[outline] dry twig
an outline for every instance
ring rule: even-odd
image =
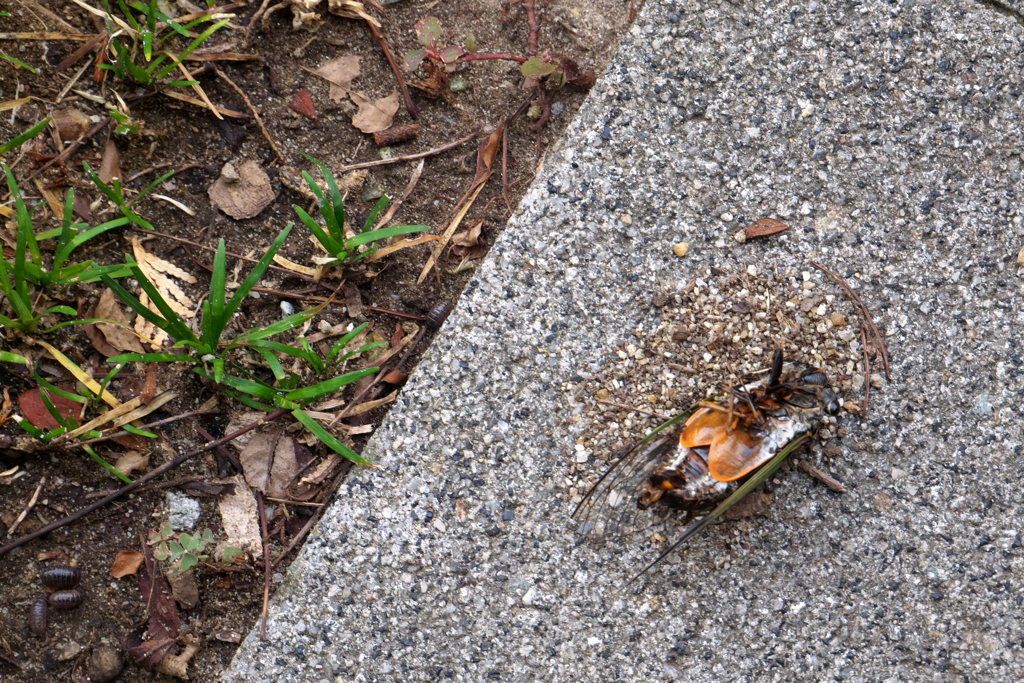
[[[249,109],[258,125],[263,135],[267,140],[275,155],[279,163],[283,165],[287,164],[283,156],[266,129],[258,112],[242,89],[222,71],[212,64],[208,64],[208,68],[212,68],[218,76],[230,85],[243,100]]]
[[[826,485],[831,490],[840,493],[846,493],[846,489],[844,485],[827,473],[815,467],[805,460],[800,460],[796,464],[810,476]]]
[[[828,274],[852,297],[858,310],[862,317],[870,327],[882,357],[884,371],[887,380],[891,382],[886,348],[882,337],[878,331],[864,303],[857,294],[842,278],[832,271],[813,261],[809,261],[812,266]]]
[[[474,139],[479,136],[483,129],[482,124],[472,133],[460,139],[437,148],[417,153],[389,159],[384,159],[345,166],[337,169],[337,173],[344,173],[349,171],[389,164],[398,163],[405,161],[415,160],[438,154],[463,144]]]
[[[27,516],[38,500],[39,495],[46,480],[46,476],[42,476],[36,489],[26,506],[9,529],[8,534],[9,535],[13,534]]]

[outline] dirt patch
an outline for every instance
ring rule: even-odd
[[[207,110],[112,79],[96,85],[89,65],[59,104],[54,101],[95,52],[58,75],[55,68],[83,43],[52,39],[0,41],[0,50],[42,70],[37,76],[0,59],[0,101],[32,97],[0,123],[0,140],[9,140],[55,109],[73,109],[87,116],[77,124],[87,127],[104,116],[118,94],[145,131],[139,136],[113,136],[126,189],[137,191],[169,169],[181,171],[154,190],[194,212],[189,214],[167,201],[146,197],[136,208],[159,232],[210,248],[222,237],[229,252],[256,257],[295,216],[294,203],[316,215],[309,199],[295,190],[267,140],[252,118],[217,120]],[[204,453],[152,483],[143,492],[127,496],[0,558],[0,676],[9,681],[50,681],[87,671],[92,654],[123,649],[122,638],[147,624],[147,602],[134,575],[115,578],[110,573],[119,551],[142,551],[141,540],[169,517],[168,491],[181,491],[200,504],[194,531],[210,528],[219,541],[225,533],[216,497],[195,488],[197,483],[216,481],[231,471],[216,454]],[[351,85],[373,103],[391,96],[396,86],[391,69],[366,22],[323,14],[325,22],[314,32],[292,30],[290,9],[272,14],[268,31],[253,30],[251,45],[243,46],[244,28],[222,30],[210,43],[238,40],[232,51],[259,56],[259,61],[217,63],[257,110],[285,163],[318,176],[301,151],[334,168],[382,158],[373,137],[352,126],[353,98],[331,98],[331,83],[310,72],[344,55],[360,55],[360,75]],[[421,178],[391,224],[425,224],[440,236],[476,175],[478,141],[530,99],[518,62],[480,61],[458,67],[437,100],[411,89],[420,117],[414,121],[400,105],[393,124],[417,126],[416,138],[391,145],[395,157],[441,147],[482,127],[480,138],[425,160]],[[507,219],[500,161],[465,218],[462,248],[448,251],[422,284],[416,284],[432,244],[405,249],[348,277],[347,287],[312,320],[312,331],[368,321],[384,340],[410,333],[438,301],[455,300]],[[12,537],[0,536],[0,545],[86,506],[120,485],[79,449],[43,449],[21,462],[18,453],[7,449],[22,433],[10,419],[3,424],[2,473],[17,463],[18,473],[0,480],[0,519],[10,527],[40,488],[33,506]],[[206,560],[197,571],[199,603],[179,609],[181,630],[203,643],[187,667],[190,680],[211,682],[228,665],[237,646],[230,641],[247,633],[257,621],[263,604],[263,558],[249,556],[229,566]],[[407,50],[418,48],[416,21],[434,15],[447,30],[446,41],[464,46],[471,35],[480,53],[527,54],[530,33],[522,6],[503,11],[497,3],[460,0],[443,4],[406,1],[388,4],[381,32],[400,63]],[[570,55],[584,69],[600,71],[627,28],[631,7],[618,0],[577,4],[557,1],[538,7],[537,48]],[[57,226],[41,197],[40,186],[61,196],[73,186],[93,225],[117,216],[81,171],[82,160],[99,169],[108,143],[105,128],[68,159],[41,174],[42,186],[26,178],[47,159],[21,159],[14,172],[37,218],[36,232]],[[84,245],[75,256],[102,264],[121,262],[137,236],[146,250],[195,276],[196,284],[181,283],[185,294],[198,303],[208,291],[212,254],[197,246],[122,228]],[[524,114],[508,129],[508,173],[510,203],[514,208],[548,145],[560,135],[586,96],[584,91],[567,86],[553,96],[546,126],[537,134]],[[282,303],[301,311],[332,292],[293,273],[271,270],[259,285],[266,291],[244,299],[238,328],[267,324],[282,318]],[[237,168],[253,160],[267,173],[274,198],[252,218],[236,220],[212,208],[207,193],[229,161]],[[160,426],[158,441],[137,444],[152,468],[206,443],[197,428],[219,438],[241,407],[221,395],[217,410]],[[93,19],[76,4],[59,0],[41,5],[15,2],[0,21],[4,31],[97,33]],[[74,562],[81,571],[84,606],[69,611],[50,610],[44,637],[31,635],[29,609],[44,591],[39,574],[57,562]],[[350,223],[361,226],[380,191],[397,198],[408,184],[415,166],[407,162],[371,168],[345,201]],[[156,376],[158,388],[177,391],[177,398],[146,418],[147,423],[193,411],[218,394],[214,386],[172,364],[162,364]],[[277,558],[329,498],[329,486],[319,496],[288,505],[269,501],[270,557]],[[84,329],[70,326],[44,338],[93,375],[104,375],[103,357]],[[248,104],[227,81],[190,63],[212,104],[248,115]],[[318,252],[300,224],[279,253],[289,260],[307,266]],[[2,363],[0,382],[13,400],[37,384],[21,366]],[[140,365],[122,372],[110,388],[123,400],[142,391],[149,371]],[[99,301],[103,286],[74,286],[63,301],[84,315]],[[39,367],[54,384],[71,379],[60,365],[47,361]],[[103,441],[96,450],[111,462],[132,448]],[[127,662],[119,681],[149,680],[152,675]],[[272,591],[286,572],[290,555],[273,564]],[[429,342],[429,333],[402,368],[408,373]],[[27,348],[9,329],[2,350]],[[239,28],[256,9],[255,5],[235,8]],[[373,430],[387,405],[361,417]],[[313,442],[309,454],[317,464],[327,454]],[[229,273],[239,265],[243,277],[251,265],[228,258]],[[423,82],[429,75],[421,69],[405,79]],[[3,160],[10,165],[19,157],[17,149]],[[357,450],[367,436],[350,437]]]

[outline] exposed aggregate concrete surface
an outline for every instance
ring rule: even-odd
[[[1024,681],[1021,561],[1024,387],[1024,273],[1016,258],[1024,243],[1021,154],[1024,147],[1024,28],[1014,18],[974,0],[789,2],[649,1],[566,137],[550,155],[527,196],[370,445],[380,469],[357,471],[343,488],[282,584],[271,607],[267,643],[250,633],[223,681],[628,681],[687,680]],[[798,278],[813,258],[852,282],[886,336],[894,381],[873,393],[867,418],[842,417],[841,455],[825,465],[849,490],[837,495],[788,466],[774,476],[770,517],[716,525],[628,591],[616,591],[662,547],[640,533],[601,544],[579,538],[572,520],[570,465],[581,428],[573,388],[605,367],[615,344],[637,343],[660,321],[651,292],[676,290],[711,267],[756,268]],[[764,214],[791,224],[784,233],[739,244],[733,233]],[[828,280],[815,276],[819,288],[843,296]],[[672,253],[680,240],[690,245],[684,258]]]

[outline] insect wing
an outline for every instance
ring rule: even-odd
[[[638,512],[637,497],[651,475],[663,461],[667,453],[677,446],[681,427],[649,440],[643,441],[612,466],[591,489],[573,512],[573,518],[580,523],[579,533],[586,535],[604,536],[615,535],[630,527]]]

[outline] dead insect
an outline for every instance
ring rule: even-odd
[[[78,589],[73,590],[65,590],[52,593],[48,598],[50,606],[59,609],[74,609],[80,606],[84,601],[84,596]]]
[[[43,597],[38,597],[31,605],[28,622],[31,632],[38,636],[44,635],[47,623],[47,600]]]
[[[589,491],[572,515],[581,525],[581,533],[613,534],[631,525],[638,510],[644,510],[656,502],[692,513],[718,507],[684,534],[669,550],[643,571],[651,568],[683,541],[725,511],[744,481],[773,461],[781,462],[776,456],[786,450],[786,455],[804,442],[803,436],[814,430],[824,415],[837,415],[840,405],[823,371],[794,363],[784,363],[782,351],[775,352],[771,371],[765,380],[753,382],[739,389],[731,388],[714,402],[702,401],[694,411],[670,420],[616,462]]]
[[[81,576],[80,569],[66,565],[56,565],[49,568],[42,573],[40,579],[43,585],[47,588],[53,590],[64,590],[73,588],[79,583]]]

